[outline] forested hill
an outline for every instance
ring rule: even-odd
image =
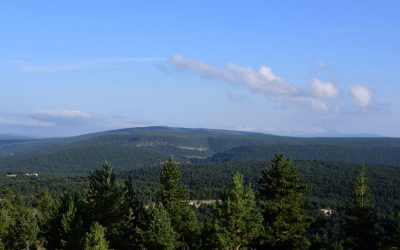
[[[66,138],[41,139],[33,140],[28,139],[9,141],[0,139],[0,171],[25,171],[64,174],[86,174],[100,165],[105,160],[110,160],[115,165],[117,170],[124,170],[157,165],[164,161],[172,153],[180,163],[217,162],[249,160],[268,160],[276,153],[282,152],[296,160],[318,160],[344,162],[351,163],[380,164],[400,166],[400,138],[302,138],[277,136],[264,134],[223,130],[158,127],[144,127],[116,130]]]

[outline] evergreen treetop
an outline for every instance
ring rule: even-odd
[[[308,190],[308,187],[302,182],[297,170],[290,159],[285,157],[279,153],[271,162],[270,166],[263,170],[261,179],[259,181],[260,187],[258,195],[260,200],[261,211],[264,219],[264,227],[265,231],[262,239],[264,243],[264,247],[276,249],[307,249],[310,243],[306,235],[309,225],[304,211],[301,206],[304,195]]]
[[[359,170],[359,173],[355,182],[354,181],[353,199],[348,202],[345,213],[344,220],[345,221],[344,228],[345,233],[344,246],[349,249],[357,249],[361,250],[376,249],[379,247],[379,242],[377,226],[377,216],[372,205],[372,196],[368,186],[366,173],[366,169],[363,165]]]
[[[105,236],[105,228],[98,223],[96,221],[91,227],[89,232],[86,234],[84,246],[84,250],[108,250],[109,248],[109,244],[106,239]]]
[[[200,227],[195,213],[189,205],[189,196],[188,189],[182,185],[179,167],[171,155],[162,167],[160,178],[160,186],[158,192],[158,197],[161,202],[169,214],[174,231],[176,232],[178,241],[182,249],[188,249],[195,244],[199,235]]]
[[[237,249],[247,246],[262,233],[262,217],[256,206],[255,195],[250,185],[248,186],[244,186],[243,181],[243,175],[236,173],[230,188],[226,190],[221,200],[217,205],[216,211],[215,228],[216,238],[221,249]]]

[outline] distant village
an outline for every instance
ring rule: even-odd
[[[39,175],[39,174],[35,172],[29,173],[30,172],[26,173],[24,175],[28,177],[38,177]],[[23,174],[11,173],[7,174],[6,173],[6,177],[12,178],[15,177],[22,175],[23,175]]]

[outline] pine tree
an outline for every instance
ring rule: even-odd
[[[40,230],[38,237],[39,235],[39,240],[42,245],[47,244],[45,243],[46,239],[45,239],[48,223],[48,221],[52,218],[55,208],[55,203],[53,199],[47,189],[44,190],[38,194],[34,201],[34,206],[36,210],[36,215],[38,222],[38,223]]]
[[[84,229],[82,215],[82,204],[78,194],[74,193],[75,194],[64,193],[60,198],[55,210],[54,215],[48,222],[48,226],[46,228],[46,235],[47,242],[46,249],[81,249],[81,240],[84,236]]]
[[[89,186],[87,191],[86,200],[87,208],[91,218],[91,222],[97,222],[106,228],[106,234],[108,240],[109,238],[111,248],[119,249],[123,247],[119,244],[123,243],[125,215],[126,189],[122,183],[118,181],[110,163],[109,162],[105,162],[100,170],[97,170],[89,176]]]
[[[160,175],[160,187],[158,193],[158,197],[170,216],[173,227],[178,236],[178,241],[182,249],[189,249],[190,247],[195,245],[199,235],[200,227],[195,213],[189,205],[189,194],[188,189],[181,184],[181,180],[180,171],[175,161],[171,155],[165,163]]]
[[[344,229],[345,237],[344,246],[348,249],[362,249],[366,250],[371,249],[377,249],[378,245],[377,228],[377,216],[373,210],[372,201],[372,196],[368,186],[365,167],[361,167],[357,178],[355,182],[353,193],[353,199],[348,204],[346,209]]]
[[[264,247],[276,249],[307,249],[310,244],[306,236],[307,231],[309,224],[305,216],[304,210],[301,208],[303,196],[308,190],[307,186],[303,184],[297,171],[294,167],[292,161],[279,153],[271,162],[271,166],[263,170],[262,177],[259,181],[260,186],[259,195],[261,209],[264,220],[264,227],[265,231],[262,238]]]
[[[243,176],[237,172],[233,179],[232,185],[225,193],[222,197],[221,202],[217,204],[215,226],[217,240],[221,249],[237,249],[248,246],[253,240],[261,234],[262,230],[262,217],[256,206],[255,196],[253,191],[250,186],[243,186]]]
[[[120,244],[121,249],[134,249],[138,248],[140,237],[137,233],[137,228],[143,223],[144,219],[143,217],[145,212],[144,209],[144,205],[138,198],[136,193],[133,188],[132,178],[129,176],[128,180],[125,181],[126,195],[126,199],[122,213],[123,213],[125,218],[122,226],[123,228],[123,234],[121,239]]]
[[[171,223],[171,219],[168,213],[164,208],[162,204],[150,204],[144,212],[143,220],[141,225],[136,229],[136,234],[139,237],[138,248],[143,249],[158,249],[171,250],[176,249],[177,245],[177,239]]]
[[[106,239],[105,236],[105,228],[96,222],[91,226],[91,227],[89,232],[86,234],[84,246],[84,250],[108,250],[109,248],[109,244]]]

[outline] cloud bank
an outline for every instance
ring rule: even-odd
[[[2,113],[0,120],[0,125],[7,126],[13,126],[36,127],[47,127],[70,126],[74,126],[88,124],[96,120],[96,119],[93,115],[77,110],[62,110],[60,111],[43,111],[27,113]]]
[[[87,123],[94,119],[95,118],[91,115],[87,113],[77,110],[63,110],[59,111],[43,111],[35,112],[29,115],[29,117],[33,120],[39,121],[45,123],[54,124],[52,125],[56,126],[79,125]]]
[[[14,113],[0,112],[0,131],[4,132],[45,136],[70,136],[101,131],[131,127],[140,127],[152,125],[161,125],[149,121],[133,120],[127,117],[114,115],[110,116],[103,114],[94,114],[74,109],[67,109],[63,110],[49,110],[21,113]]]
[[[271,68],[263,65],[257,70],[251,67],[241,67],[231,62],[227,64],[222,70],[202,62],[185,58],[178,54],[174,54],[170,59],[171,63],[174,67],[194,73],[205,79],[221,81],[234,85],[244,87],[255,93],[263,94],[267,98],[282,106],[289,107],[296,107],[300,105],[311,107],[312,109],[324,112],[329,111],[337,113],[346,102],[346,98],[352,96],[354,105],[365,109],[369,107],[372,103],[373,95],[371,91],[364,86],[358,85],[352,85],[348,86],[349,92],[341,93],[337,85],[333,83],[316,78],[312,78],[308,84],[301,86],[295,85],[287,81],[282,77],[275,74]]]

